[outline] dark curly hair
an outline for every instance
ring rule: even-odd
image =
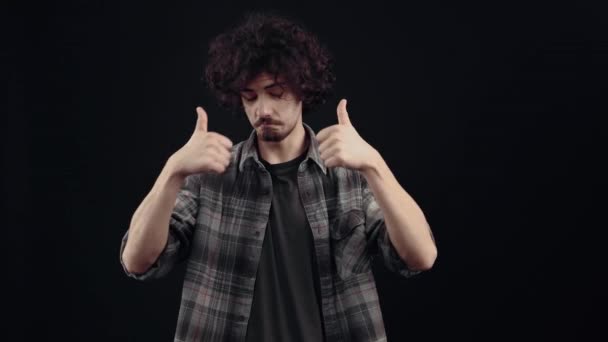
[[[209,44],[208,60],[204,77],[208,87],[218,100],[221,107],[234,113],[243,108],[240,96],[240,90],[261,72],[266,72],[275,77],[282,76],[288,85],[303,105],[303,114],[312,111],[325,102],[332,93],[335,80],[333,69],[333,57],[320,43],[316,37],[295,21],[270,11],[247,13],[239,24],[232,29],[215,37]]]

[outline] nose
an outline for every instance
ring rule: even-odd
[[[256,116],[259,118],[266,117],[270,117],[272,114],[271,105],[269,100],[264,96],[260,96],[258,99],[257,103],[256,112]]]

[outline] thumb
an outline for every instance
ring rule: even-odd
[[[347,125],[351,125],[351,123],[346,109],[347,99],[343,99],[339,102],[337,110],[338,118],[338,123],[341,124]]]
[[[196,107],[197,117],[197,119],[195,131],[200,131],[207,132],[207,127],[208,119],[207,114],[203,108],[201,107]]]

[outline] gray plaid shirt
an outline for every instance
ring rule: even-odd
[[[168,243],[155,264],[144,274],[129,273],[121,262],[126,273],[135,279],[147,280],[161,277],[169,272],[177,262],[187,260],[187,265],[175,337],[175,341],[244,341],[251,307],[257,268],[267,225],[272,197],[272,177],[260,162],[254,142],[256,134],[254,129],[248,139],[233,146],[230,165],[223,174],[203,173],[188,176],[177,197],[170,221]],[[419,273],[408,268],[398,255],[388,236],[382,213],[363,176],[357,171],[340,167],[326,168],[320,157],[314,131],[304,123],[308,137],[313,137],[307,155],[298,168],[298,185],[302,203],[313,234],[321,287],[323,320],[327,341],[386,341],[386,336],[376,286],[371,267],[372,258],[380,256],[385,266],[391,271],[406,277]],[[121,241],[121,256],[128,236],[128,230]]]

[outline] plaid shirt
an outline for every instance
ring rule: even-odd
[[[203,173],[188,176],[177,197],[170,221],[168,243],[155,264],[143,274],[129,273],[121,262],[128,276],[141,280],[157,279],[168,273],[176,263],[185,260],[187,264],[175,337],[175,341],[244,341],[253,297],[257,269],[269,216],[272,194],[272,177],[260,161],[254,140],[256,136],[255,129],[248,139],[233,146],[230,165],[223,174]],[[340,167],[326,168],[320,157],[315,133],[307,124],[303,124],[311,142],[307,155],[298,168],[298,183],[301,200],[313,235],[321,288],[323,320],[327,341],[386,341],[386,336],[371,264],[373,257],[380,256],[388,270],[407,277],[420,272],[408,268],[398,255],[388,236],[382,213],[364,178],[358,171]],[[121,256],[128,236],[128,230],[121,241]]]

